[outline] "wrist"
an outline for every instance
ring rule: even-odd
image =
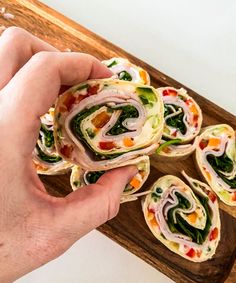
[[[12,244],[8,239],[8,241],[2,242],[1,241],[2,245],[0,243],[0,282],[3,283],[7,283],[12,282],[33,270],[38,267],[36,264],[34,264],[33,260],[27,253],[26,249],[22,246],[20,242],[17,243],[17,245]]]

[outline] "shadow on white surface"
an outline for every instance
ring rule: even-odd
[[[99,232],[94,230],[74,244],[66,253],[57,259],[23,277],[15,282],[16,283],[89,283],[127,283],[169,283],[174,282],[147,264],[146,263],[106,237]]]

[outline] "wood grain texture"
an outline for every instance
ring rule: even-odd
[[[97,229],[114,240],[177,282],[191,283],[196,282],[223,282],[228,277],[225,282],[230,283],[236,282],[236,265],[231,269],[235,261],[236,255],[236,208],[231,208],[221,203],[222,237],[219,246],[215,255],[212,259],[204,263],[192,263],[182,258],[168,250],[165,246],[158,242],[149,230],[145,222],[142,214],[140,201],[130,203],[126,203],[122,205],[118,216]],[[6,7],[8,12],[14,14],[15,19],[11,20],[5,20],[0,16],[0,25],[10,26],[15,25],[24,28],[44,40],[50,43],[62,51],[69,47],[72,51],[79,51],[89,53],[101,59],[107,59],[114,56],[126,57],[135,64],[139,65],[148,71],[151,78],[151,82],[154,87],[159,87],[169,85],[176,87],[183,87],[187,89],[189,93],[199,104],[203,112],[204,119],[203,126],[220,123],[226,123],[236,129],[236,117],[203,97],[157,70],[81,26],[37,1],[16,0],[10,1],[0,0],[0,7]],[[147,189],[156,179],[164,174],[173,174],[180,177],[180,172],[182,168],[193,177],[199,178],[194,163],[192,155],[186,160],[181,162],[171,163],[159,163],[153,160],[151,174],[146,183],[143,189]],[[63,196],[71,192],[69,181],[69,174],[61,176],[51,177],[43,176],[41,178],[50,193],[56,196]]]

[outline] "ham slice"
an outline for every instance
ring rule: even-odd
[[[151,193],[145,197],[142,206],[145,219],[147,224],[154,236],[164,244],[168,249],[191,261],[200,262],[210,259],[214,255],[220,239],[220,223],[219,210],[217,200],[214,194],[211,190],[209,186],[197,180],[190,177],[183,171],[183,174],[189,183],[191,188],[180,179],[171,175],[167,175],[160,178],[156,181],[150,189]]]

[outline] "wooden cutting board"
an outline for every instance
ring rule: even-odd
[[[117,217],[97,229],[177,282],[223,282],[228,276],[227,283],[236,283],[236,264],[234,264],[236,255],[236,208],[231,208],[221,204],[222,237],[219,246],[215,255],[212,259],[204,263],[192,263],[171,252],[159,242],[155,238],[149,230],[145,222],[142,214],[140,201],[123,204]],[[37,1],[17,0],[8,1],[0,0],[0,7],[6,7],[7,11],[16,17],[12,20],[5,20],[0,15],[0,25],[10,26],[14,25],[24,28],[63,51],[68,48],[74,51],[80,51],[92,54],[100,59],[106,59],[114,56],[125,57],[148,71],[151,77],[151,84],[155,87],[160,87],[168,85],[176,87],[183,87],[187,89],[189,93],[198,103],[203,111],[204,119],[203,126],[220,123],[227,123],[236,129],[236,117],[193,91],[121,49],[60,14]],[[165,174],[173,174],[180,176],[179,172],[183,169],[193,177],[199,178],[196,172],[192,157],[190,157],[185,161],[176,163],[158,163],[152,160],[152,167],[151,174],[143,189],[145,190],[159,177]],[[69,182],[69,174],[61,176],[41,177],[44,183],[50,193],[57,196],[63,196],[69,193],[71,190]]]

